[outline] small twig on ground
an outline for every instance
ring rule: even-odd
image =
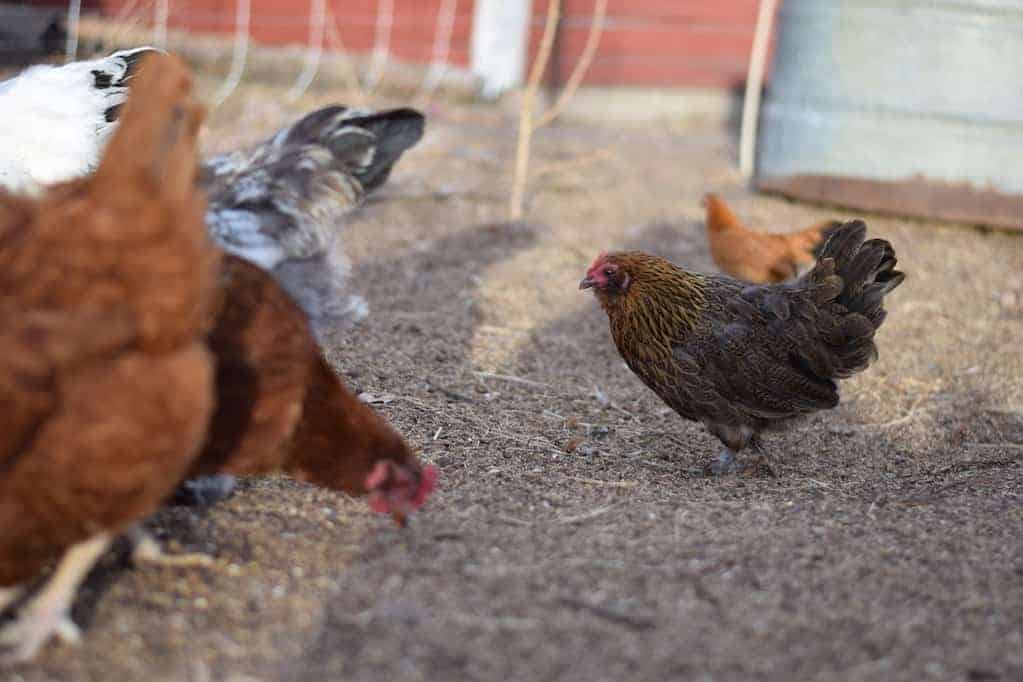
[[[508,516],[504,515],[499,515],[497,518],[501,521],[508,523],[512,525],[523,526],[531,526],[534,524],[532,522],[523,520]]]
[[[602,486],[624,488],[632,488],[638,485],[638,481],[632,480],[614,481],[610,481],[580,477],[569,477],[573,480],[583,483]]]
[[[656,622],[652,619],[622,613],[602,606],[590,604],[580,600],[566,597],[560,597],[557,602],[568,607],[585,611],[609,621],[623,625],[635,630],[647,630],[656,628]]]
[[[492,379],[525,385],[538,388],[547,388],[548,384],[534,381],[514,376],[480,371],[475,371],[474,374],[481,378],[488,379]]]
[[[1023,450],[1023,444],[1006,442],[998,443],[967,442],[962,444],[966,447],[970,447],[982,449],[995,449],[1018,450]]]
[[[602,515],[616,508],[616,505],[609,505],[604,507],[598,508],[585,513],[573,516],[560,517],[554,521],[554,523],[563,524],[569,524],[576,523],[592,519]]]
[[[591,153],[568,159],[551,162],[540,166],[533,174],[534,179],[545,175],[554,174],[562,174],[567,171],[572,170],[580,166],[585,166],[597,161],[608,159],[611,155],[609,151],[605,149],[600,149]]]
[[[449,615],[450,620],[462,625],[474,627],[480,627],[491,632],[502,629],[515,630],[521,631],[535,628],[541,624],[535,619],[529,618],[507,617],[486,617],[473,614],[454,613]]]
[[[912,420],[915,417],[919,407],[926,397],[925,395],[920,395],[910,407],[909,411],[903,416],[890,421],[874,425],[874,428],[885,428],[902,424]]]
[[[943,494],[953,489],[965,485],[973,480],[968,478],[963,480],[958,481],[939,487],[927,495],[913,496],[902,501],[904,505],[914,506],[932,503],[940,499]]]

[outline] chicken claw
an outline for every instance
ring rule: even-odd
[[[717,459],[708,464],[707,469],[710,473],[716,476],[722,476],[733,472],[735,467],[735,453],[728,449],[724,449],[719,454]]]
[[[137,566],[144,563],[154,565],[173,567],[207,567],[213,565],[214,561],[212,557],[200,553],[178,554],[166,554],[159,545],[150,535],[140,528],[136,527],[126,534],[133,547],[131,556],[133,564]]]
[[[53,635],[69,644],[76,644],[80,638],[80,631],[69,616],[70,606],[79,587],[86,576],[111,543],[111,536],[105,533],[93,537],[68,549],[45,586],[22,607],[15,620],[0,629],[0,666],[31,661]]]

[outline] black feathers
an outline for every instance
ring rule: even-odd
[[[146,47],[114,54],[108,61],[113,62],[104,69],[93,69],[91,73],[93,77],[93,87],[98,90],[106,90],[112,88],[127,88],[130,80],[135,74],[142,60],[146,55],[161,53],[163,51]],[[107,123],[117,120],[120,114],[122,103],[107,108],[104,112],[104,118]]]

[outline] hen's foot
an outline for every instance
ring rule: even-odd
[[[707,470],[711,475],[720,476],[736,472],[735,453],[730,450],[725,449],[718,455],[717,459],[707,465]]]
[[[209,556],[197,553],[183,554],[166,554],[155,540],[147,533],[140,528],[136,528],[128,532],[127,536],[132,545],[131,562],[137,566],[145,564],[173,567],[207,567],[214,564],[214,559]]]
[[[55,636],[70,644],[76,644],[80,639],[80,630],[69,617],[70,607],[79,586],[91,569],[106,550],[112,540],[109,534],[101,534],[68,549],[44,587],[23,606],[14,620],[0,629],[0,664],[8,665],[32,660],[51,637]]]

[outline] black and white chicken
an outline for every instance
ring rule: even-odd
[[[349,285],[350,265],[339,238],[348,215],[361,205],[366,194],[384,183],[400,156],[422,138],[425,117],[411,108],[374,112],[334,105],[316,110],[253,147],[214,156],[203,161],[200,180],[210,197],[206,221],[211,235],[221,247],[270,271],[309,316],[318,334],[348,326],[367,315],[367,304]],[[87,175],[96,167],[128,90],[129,81],[140,58],[156,49],[145,47],[115,53],[103,59],[77,62],[62,66],[34,66],[0,85],[0,108],[4,113],[4,125],[0,126],[0,188],[19,193],[32,193],[47,185]]]

